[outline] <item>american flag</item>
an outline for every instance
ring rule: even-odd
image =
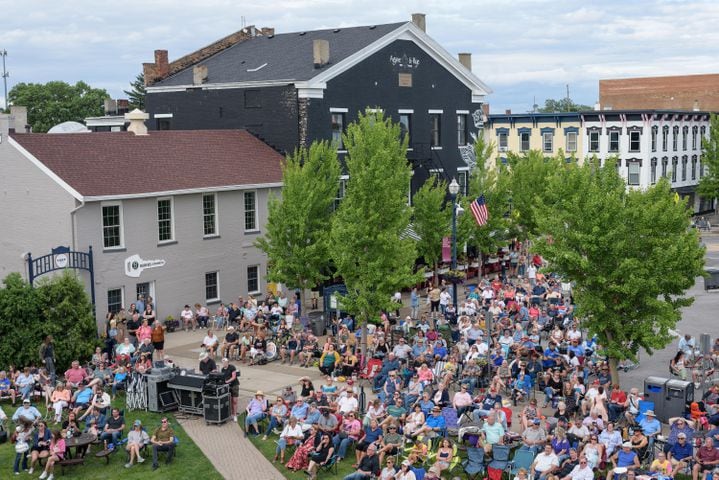
[[[489,215],[486,204],[484,195],[483,194],[479,197],[470,204],[470,209],[478,225],[481,226],[485,225],[488,221]]]

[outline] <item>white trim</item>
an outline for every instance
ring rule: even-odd
[[[266,61],[265,63],[255,68],[249,68],[245,70],[248,72],[254,72],[258,71],[268,65],[268,64]]]
[[[158,245],[176,242],[175,225],[175,220],[174,197],[172,196],[168,196],[164,197],[160,197],[156,199],[156,225],[158,237],[156,237]],[[169,199],[170,203],[170,218],[171,234],[171,238],[166,240],[160,240],[159,235],[159,223],[160,221],[159,216],[158,205],[160,201],[164,201]]]
[[[349,112],[348,108],[342,108],[334,107],[330,107],[329,111],[331,112],[329,113],[347,113]]]
[[[429,109],[428,112],[428,114],[444,114],[443,109]]]
[[[100,117],[88,117],[84,119],[86,127],[111,126],[117,126],[122,127],[126,122],[123,116],[102,116]]]
[[[414,114],[414,109],[398,109],[398,114]]]
[[[203,238],[212,238],[220,236],[219,225],[219,218],[218,197],[217,192],[206,192],[201,195],[202,226],[203,230]],[[214,233],[210,234],[204,234],[204,222],[205,218],[204,207],[204,197],[207,195],[214,197]]]
[[[340,175],[340,180],[348,180],[350,178],[349,175]]]
[[[173,118],[173,113],[158,113],[153,115],[153,118],[157,119],[164,118]]]
[[[468,115],[470,114],[469,110],[456,110],[456,114],[460,115],[460,114],[464,115]]]
[[[321,87],[311,87],[313,88],[305,87],[301,87],[299,82],[294,84],[297,89],[298,98],[305,99],[322,99],[324,96],[324,89],[326,88],[326,84]],[[301,83],[306,84],[306,81]]]
[[[366,111],[370,113],[383,113],[385,109],[381,108],[366,108]]]
[[[28,151],[12,137],[8,136],[9,144],[14,147],[25,157],[39,169],[62,188],[68,193],[76,199],[81,202],[85,201],[82,195],[42,162]]]
[[[160,197],[202,193],[229,191],[237,191],[276,188],[284,186],[282,182],[276,182],[274,183],[235,185],[231,185],[212,187],[207,187],[155,192],[149,192],[130,194],[91,196],[84,197],[84,201],[88,202],[95,201],[117,200]],[[81,197],[79,200],[83,200]]]
[[[470,171],[470,168],[467,166],[463,166],[465,167],[457,167],[456,170],[459,171]]]
[[[429,171],[427,172],[432,173],[442,173],[444,172],[444,168],[432,168],[427,170]]]
[[[205,303],[209,304],[210,303],[215,303],[219,302],[221,298],[220,283],[220,279],[219,270],[212,271],[206,272],[205,271],[205,275],[213,273],[215,274],[217,293],[217,297],[213,298],[205,298]],[[207,292],[207,279],[205,276],[205,289]],[[205,294],[206,296],[206,291]]]
[[[121,250],[127,248],[125,247],[124,226],[124,220],[123,203],[120,201],[113,201],[109,202],[101,202],[99,211],[100,213],[100,223],[99,223],[101,231],[102,250],[105,251]],[[119,206],[120,238],[120,245],[111,247],[104,247],[104,234],[103,211],[103,207],[110,207],[113,206]]]
[[[485,103],[485,96],[487,95],[472,93],[471,103],[477,103],[481,104]]]
[[[441,150],[444,148],[441,146],[433,146],[432,145],[431,150]]]
[[[257,87],[280,86],[294,83],[294,79],[279,79],[277,80],[251,81],[218,83],[210,83],[200,86],[192,84],[165,86],[150,86],[146,87],[146,93],[179,92],[189,89],[213,90],[222,89],[250,88]]]

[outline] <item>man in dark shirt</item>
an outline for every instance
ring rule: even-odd
[[[217,368],[215,361],[204,351],[200,356],[200,361],[199,368],[203,375],[207,375],[212,372],[216,370]]]
[[[373,475],[377,475],[380,471],[379,458],[376,451],[376,447],[374,444],[370,444],[367,448],[366,455],[361,460],[356,471],[344,477],[344,480],[369,480]]]
[[[565,460],[561,463],[559,471],[558,470],[557,475],[560,479],[565,477],[571,473],[574,468],[579,464],[579,457],[575,448],[570,448],[569,453],[569,458]]]
[[[141,325],[139,318],[139,313],[134,313],[131,318],[127,321],[126,325],[128,333],[128,336],[132,344],[137,348],[138,344],[137,331]]]
[[[228,323],[231,325],[235,323],[237,323],[237,319],[241,316],[241,310],[236,303],[233,302],[228,309]]]
[[[256,336],[252,344],[251,355],[251,360],[250,365],[256,364],[258,357],[264,357],[267,347],[267,343],[265,339],[261,336]]]
[[[239,378],[238,380],[239,373],[234,365],[230,364],[229,359],[225,357],[222,360],[222,367],[220,372],[223,376],[225,383],[230,386],[231,400],[231,411],[234,421],[237,422],[237,404],[239,396]]]
[[[222,356],[224,357],[231,358],[232,350],[239,347],[239,334],[235,331],[235,327],[229,326],[225,338],[221,347]]]
[[[681,471],[687,464],[690,461],[693,454],[693,446],[687,441],[685,433],[679,433],[677,436],[677,442],[672,445],[668,453],[668,457],[676,471]]]
[[[106,442],[109,440],[116,445],[119,441],[125,428],[124,417],[120,415],[119,409],[113,408],[111,416],[107,420],[104,430],[100,437],[100,439]]]

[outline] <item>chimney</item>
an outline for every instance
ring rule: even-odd
[[[155,59],[155,63],[143,63],[143,72],[146,86],[165,78],[169,75],[168,50],[155,50],[154,55]]]
[[[698,100],[695,99],[693,104],[693,108],[692,110],[696,112],[699,111],[700,111],[699,103]]]
[[[208,78],[208,69],[206,65],[197,65],[193,67],[193,85],[201,85],[207,82]]]
[[[145,121],[149,118],[148,114],[138,109],[136,109],[131,112],[124,115],[125,120],[129,121],[128,132],[131,132],[137,136],[141,136],[148,135],[147,126],[146,128]]]
[[[321,39],[314,39],[313,42],[313,63],[315,68],[320,68],[328,63],[330,54],[329,47],[329,41]]]
[[[489,116],[490,112],[490,105],[487,103],[486,103],[481,104],[481,105],[483,116],[485,119]]]
[[[512,111],[511,113],[511,109],[506,109],[505,111],[505,115],[511,115]]]
[[[117,114],[117,101],[109,98],[104,100],[104,111],[105,115],[113,115]]]
[[[261,35],[266,36],[270,36],[275,34],[275,29],[270,27],[262,27],[260,30]]]
[[[594,110],[597,111],[601,111],[601,105],[599,101],[597,101],[594,105]]]
[[[27,107],[23,106],[14,106],[14,105],[10,107],[11,124],[14,124],[15,132],[21,132],[30,133],[31,129],[28,123]]]
[[[411,20],[413,24],[414,24],[420,29],[424,32],[426,32],[426,15],[423,13],[413,13],[411,17]]]
[[[459,53],[458,55],[458,59],[461,64],[468,70],[471,72],[472,70],[472,54],[470,53]]]

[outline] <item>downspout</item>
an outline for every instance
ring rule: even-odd
[[[71,226],[72,246],[73,250],[77,250],[76,237],[76,229],[75,214],[77,211],[85,206],[85,202],[84,197],[80,199],[80,204],[70,212],[71,220]]]

